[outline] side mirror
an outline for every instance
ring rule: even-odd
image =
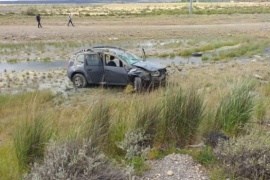
[[[146,60],[146,56],[144,48],[142,46],[142,54],[143,52],[142,58],[144,62]]]

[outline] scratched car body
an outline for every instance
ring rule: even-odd
[[[113,85],[125,86],[129,84],[133,85],[135,91],[141,91],[141,90],[162,85],[163,87],[166,83],[166,78],[167,74],[166,67],[162,65],[153,62],[145,61],[145,58],[141,58],[127,50],[115,47],[107,46],[98,46],[88,49],[83,49],[73,54],[72,55],[69,61],[67,69],[67,76],[73,83],[76,88],[81,88],[85,87],[90,84]]]

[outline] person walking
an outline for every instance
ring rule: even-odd
[[[74,26],[72,22],[72,18],[70,13],[68,17],[68,22],[67,26],[69,26],[70,23],[73,27]]]
[[[36,19],[38,23],[38,28],[42,28],[40,21],[41,21],[41,17],[39,13],[36,17]]]

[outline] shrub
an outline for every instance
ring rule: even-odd
[[[245,124],[251,119],[254,106],[254,96],[255,95],[250,92],[255,88],[255,83],[251,82],[251,81],[246,80],[238,84],[238,83],[234,86],[232,90],[228,95],[224,97],[218,107],[215,118],[215,124],[217,128],[217,130],[223,130],[224,134],[234,135],[238,135]]]
[[[34,7],[30,7],[23,13],[29,16],[35,16],[37,13],[38,15],[38,13],[37,9],[33,8]]]
[[[117,143],[117,146],[126,152],[126,159],[130,160],[131,159],[136,156],[141,157],[145,157],[147,153],[147,152],[150,148],[149,142],[150,140],[150,136],[146,134],[145,134],[144,130],[140,129],[136,129],[136,130],[130,132],[126,134],[124,139],[123,140],[123,141]]]
[[[84,141],[81,143],[78,141],[73,141],[60,144],[54,142],[49,145],[44,159],[44,163],[40,164],[36,163],[34,165],[31,169],[31,172],[25,175],[23,179],[90,179],[94,180],[101,179],[112,179],[123,180],[127,179],[124,171],[118,168],[101,153],[97,153],[95,149],[90,145],[93,144],[89,141]]]
[[[233,175],[238,179],[270,179],[270,139],[268,133],[259,129],[255,129],[253,126],[253,130],[248,135],[239,137],[233,141],[220,143],[217,146],[214,151],[217,158],[223,163],[223,167],[224,171]]]
[[[14,142],[16,154],[19,161],[19,164],[22,169],[28,169],[29,166],[36,161],[40,161],[43,159],[46,146],[46,144],[50,139],[53,131],[52,130],[46,123],[46,119],[42,117],[37,117],[33,122],[29,121],[31,122],[26,121],[23,125],[19,127],[14,137]]]

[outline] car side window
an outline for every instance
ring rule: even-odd
[[[85,57],[86,61],[88,66],[100,66],[101,64],[101,62],[97,54],[86,54]]]
[[[124,66],[122,61],[120,60],[116,57],[111,55],[110,56],[108,55],[105,56],[106,65],[108,66],[119,67],[123,67]]]
[[[77,65],[81,65],[84,64],[84,54],[79,54],[76,59],[75,63],[73,64]]]

